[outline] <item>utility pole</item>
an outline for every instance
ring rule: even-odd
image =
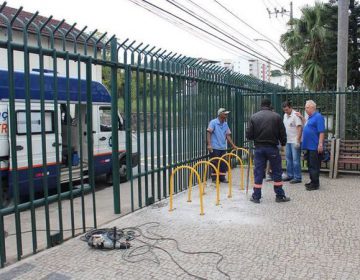
[[[268,7],[267,9],[269,16],[270,19],[272,14],[276,15],[274,16],[277,17],[279,13],[283,18],[284,15],[288,15],[290,17],[291,29],[292,31],[293,29],[293,4],[294,3],[290,2],[290,12],[288,11],[283,7],[281,7],[280,11],[278,8],[274,8],[274,9],[273,13]],[[291,82],[291,90],[293,91],[295,87],[295,78],[294,69],[292,65],[290,70]],[[292,56],[292,53],[289,53],[290,57]]]
[[[294,69],[293,65],[291,65],[291,89],[293,93],[295,86]],[[291,30],[293,30],[293,4],[294,3],[290,2],[290,18],[291,26]],[[290,57],[292,57],[292,51],[290,54]]]
[[[336,130],[335,134],[337,138],[345,139],[345,130],[346,108],[346,97],[345,92],[347,85],[347,71],[348,49],[348,41],[349,19],[349,0],[338,0],[338,27],[337,50],[338,48],[337,57],[337,89],[338,93],[336,96]]]

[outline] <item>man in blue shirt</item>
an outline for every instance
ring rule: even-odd
[[[214,157],[220,157],[226,153],[227,149],[227,141],[234,149],[236,146],[233,142],[231,136],[231,132],[228,125],[226,121],[227,117],[230,112],[223,108],[218,109],[218,117],[210,121],[209,125],[207,129],[207,148],[210,153],[210,159]],[[225,183],[229,182],[225,178],[226,173],[227,169],[225,163],[221,161],[220,166],[220,181]],[[213,183],[216,179],[216,174],[213,169],[211,175]],[[214,160],[212,163],[217,167],[218,162]]]
[[[316,103],[312,100],[307,100],[305,106],[305,110],[309,118],[305,119],[300,113],[296,113],[302,120],[305,125],[303,131],[302,145],[302,149],[307,151],[307,157],[308,169],[310,177],[310,182],[304,185],[308,191],[315,190],[319,189],[320,184],[319,179],[321,159],[323,152],[323,147],[325,126],[324,119],[320,113],[316,111]]]

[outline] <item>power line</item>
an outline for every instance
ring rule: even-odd
[[[241,42],[235,37],[230,34],[223,31],[224,30],[219,29],[219,27],[206,20],[205,20],[196,14],[185,7],[181,7],[176,1],[172,0],[164,0],[167,2],[181,10],[187,14],[195,18],[199,21],[203,23],[216,31],[226,37],[232,40],[238,44],[248,49],[252,52],[264,58],[261,58],[263,61],[265,57],[265,60],[271,60],[275,62],[273,63],[278,63],[253,49]],[[251,55],[255,56],[254,54]]]
[[[243,34],[233,27],[224,21],[220,18],[215,15],[202,7],[196,3],[191,0],[186,0],[189,2],[194,6],[206,13],[229,28],[234,32],[238,34],[242,37],[246,39],[253,44],[257,46],[257,47],[266,51],[268,51],[269,50],[265,48],[259,44],[256,43],[256,41],[254,42],[253,38],[250,38]],[[252,48],[250,47],[248,46],[248,48]]]
[[[145,0],[140,1],[144,2],[150,6],[170,15],[182,21],[195,28],[200,30],[205,33],[231,46],[248,54],[261,60],[264,60],[264,58],[260,56],[256,55],[253,54],[248,51],[243,49],[236,45],[202,28],[188,21],[183,19],[176,15],[156,5]],[[273,66],[282,68],[282,65],[268,58],[266,58],[267,62]],[[129,0],[133,2],[136,0]],[[142,6],[144,5],[138,4]]]
[[[268,37],[254,28],[239,17],[230,10],[223,5],[218,1],[216,0],[212,0],[215,2],[221,7],[225,10],[232,15],[241,22],[260,35],[278,45],[280,45],[279,44]]]
[[[154,10],[147,7],[137,2],[141,0],[128,0],[135,4],[142,8],[143,8],[156,15],[161,17],[171,23],[182,29],[187,29],[192,31],[191,33],[199,35],[204,39],[202,40],[210,41],[211,44],[214,45],[214,40],[211,40],[211,38],[205,37],[202,33],[191,27],[195,25],[191,24],[189,25],[191,26],[187,26],[181,22],[177,22],[171,18],[167,16],[166,15],[167,14],[171,14],[173,17],[174,15],[169,12],[165,10],[160,8],[160,11],[161,12],[157,12]],[[205,32],[207,36],[211,35],[211,37],[214,37],[220,40],[221,45],[225,43],[229,44],[229,42],[226,41],[209,32]],[[221,49],[226,49],[231,52],[235,54],[233,50],[228,47],[224,47]],[[174,17],[177,19],[183,21],[187,23],[189,23],[188,22],[176,16]],[[279,67],[278,65],[274,65],[274,64],[268,61],[268,63],[274,66]],[[232,47],[239,49],[239,48],[230,43]],[[200,28],[196,26],[194,26],[202,31],[204,30]],[[218,43],[219,45],[219,41],[215,46],[219,48]],[[297,77],[301,79],[301,77],[297,75],[294,75]],[[159,13],[163,12],[165,15],[163,15]],[[243,58],[247,59],[250,57],[245,57]],[[241,56],[240,55],[236,53],[237,56]],[[145,2],[147,1],[142,1]]]
[[[134,0],[128,0],[130,1],[136,5],[147,10],[148,11],[153,14],[160,17],[165,20],[179,28],[191,33],[192,34],[197,38],[199,38],[214,46],[227,52],[230,52],[235,55],[242,58],[246,59],[246,60],[250,58],[250,57],[242,55],[241,55],[234,50],[232,49],[223,42],[219,41],[221,42],[216,41],[211,37],[207,34],[203,34],[203,33],[191,27],[186,25],[180,21],[175,21],[177,20],[173,19],[165,14],[162,14],[161,11],[158,12],[140,4]]]

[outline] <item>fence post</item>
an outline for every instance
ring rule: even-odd
[[[117,76],[117,64],[118,60],[117,51],[117,39],[114,37],[111,41],[111,60],[112,64],[111,69],[111,105],[112,141],[112,177],[113,189],[114,211],[115,214],[121,214],[120,203],[120,196],[119,173],[119,160],[118,135],[118,109]]]
[[[279,102],[280,100],[280,96],[282,96],[277,93],[278,92],[273,92],[271,98],[272,100],[271,101],[274,111],[280,114],[281,114],[281,104]]]
[[[245,130],[244,122],[248,120],[245,120],[245,115],[244,104],[245,106],[244,100],[243,91],[241,91],[237,94],[241,96],[239,96],[240,101],[239,104],[239,108],[241,108],[240,115],[240,119],[239,117],[241,127],[239,131],[241,132],[240,141],[242,144],[243,147],[245,144],[245,136],[244,138]]]

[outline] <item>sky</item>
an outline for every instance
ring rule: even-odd
[[[275,62],[282,64],[287,55],[278,44],[281,35],[290,27],[286,25],[289,19],[288,13],[283,16],[273,14],[269,16],[267,9],[274,13],[274,8],[290,10],[290,2],[286,0],[155,0],[146,0],[179,17],[175,25],[163,18],[163,16],[172,17],[163,13],[162,18],[138,5],[147,3],[140,0],[105,0],[97,1],[89,0],[85,1],[63,0],[59,1],[39,0],[7,0],[7,5],[16,8],[22,6],[25,11],[32,12],[39,11],[42,16],[52,16],[59,20],[64,19],[71,25],[76,22],[78,30],[88,25],[88,32],[96,29],[101,33],[108,32],[109,36],[116,35],[120,43],[128,38],[132,41],[136,40],[135,45],[142,43],[147,44],[188,56],[201,57],[213,60],[234,59],[246,60],[253,56],[243,51],[249,51],[249,47]],[[300,17],[300,8],[306,5],[315,5],[315,0],[293,0],[294,17]],[[195,12],[197,16],[218,30],[223,30],[228,36],[222,35],[207,25],[197,20],[170,3],[171,1],[184,9]],[[183,27],[184,23],[180,19],[187,21],[229,42],[235,46],[230,46],[198,30],[194,27]],[[254,39],[262,39],[267,41],[254,41]],[[220,6],[219,3],[224,6],[227,10]],[[174,18],[170,21],[175,22]]]

